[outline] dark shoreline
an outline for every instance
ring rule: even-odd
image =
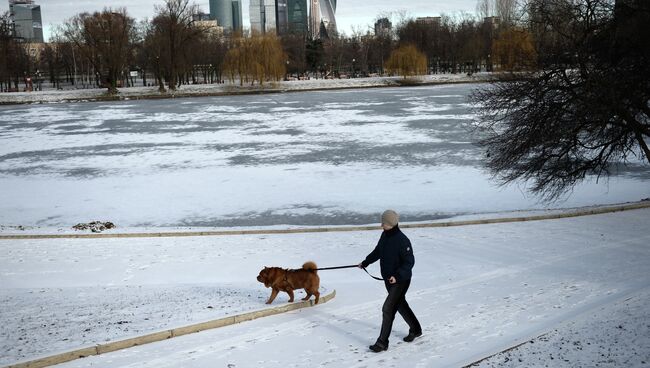
[[[370,85],[362,84],[367,80],[360,77],[358,85],[324,87],[304,88],[285,88],[271,84],[264,86],[249,86],[227,85],[226,90],[220,89],[213,92],[184,90],[177,91],[173,93],[166,92],[162,93],[157,92],[153,93],[146,92],[142,94],[123,94],[109,95],[105,93],[98,96],[67,98],[49,100],[44,98],[21,101],[3,101],[3,96],[11,96],[11,93],[0,93],[0,106],[35,104],[62,103],[97,102],[113,102],[118,101],[141,100],[173,99],[177,98],[230,96],[306,92],[312,92],[336,90],[362,89],[429,86],[441,85],[458,84],[486,83],[494,80],[494,74],[482,74],[477,77],[467,77],[456,80],[426,81],[421,81],[410,79],[385,79],[382,84]],[[34,97],[38,97],[39,92],[34,92]],[[98,89],[90,89],[86,91],[95,91]]]

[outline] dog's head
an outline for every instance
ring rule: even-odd
[[[259,275],[257,276],[257,280],[265,285],[265,287],[270,287],[272,283],[273,279],[273,269],[274,268],[264,267],[264,269],[260,271]]]

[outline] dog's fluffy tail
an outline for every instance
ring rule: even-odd
[[[315,273],[317,273],[317,268],[318,268],[315,262],[311,261],[307,261],[309,262],[304,263],[302,267],[305,270],[311,271]]]

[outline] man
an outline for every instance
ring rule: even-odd
[[[409,326],[409,334],[402,340],[409,342],[422,335],[422,329],[416,317],[406,301],[405,296],[410,284],[413,268],[415,261],[410,241],[401,231],[398,226],[399,216],[394,210],[386,210],[381,217],[382,234],[375,249],[357,266],[364,268],[380,259],[381,272],[388,294],[382,308],[383,318],[379,337],[375,343],[369,347],[374,353],[387,350],[389,343],[389,338],[396,313],[399,312]]]

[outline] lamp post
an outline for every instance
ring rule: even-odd
[[[286,60],[286,68],[285,79],[286,81],[290,80],[288,79],[289,75],[289,67],[290,61],[288,60]]]
[[[354,57],[352,60],[352,77],[355,78],[356,76],[355,67],[355,63],[356,59]]]

